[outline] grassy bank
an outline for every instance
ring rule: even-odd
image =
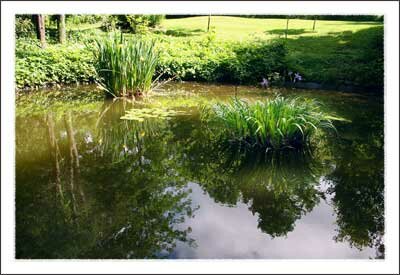
[[[376,22],[327,21],[317,21],[313,31],[313,20],[290,19],[287,36],[285,39],[286,19],[263,19],[217,16],[211,16],[211,31],[207,33],[207,16],[164,20],[160,28],[147,36],[158,39],[161,54],[156,73],[163,73],[165,77],[175,77],[182,80],[193,80],[213,82],[225,82],[247,84],[254,84],[261,81],[261,78],[278,73],[282,79],[288,71],[299,71],[305,81],[336,85],[355,85],[378,88],[383,88],[383,24]],[[51,45],[44,51],[31,41],[18,40],[16,47],[16,82],[18,88],[78,82],[94,82],[95,74],[92,52],[84,47],[89,41],[107,34],[99,29],[99,24],[94,24],[92,29],[86,23],[84,31],[70,30],[70,39],[67,45]]]

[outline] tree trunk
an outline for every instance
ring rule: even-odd
[[[57,18],[57,27],[58,31],[59,43],[63,44],[65,42],[66,38],[66,30],[65,19],[65,15],[63,14],[59,14]]]
[[[314,19],[313,26],[313,32],[315,30],[316,20],[317,19]]]
[[[39,15],[34,15],[33,17],[36,28],[37,38],[40,40],[42,48],[45,48],[46,46],[45,27],[45,15],[41,14],[37,14]]]
[[[208,31],[209,33],[210,26],[211,14],[209,14],[208,19],[207,33]]]

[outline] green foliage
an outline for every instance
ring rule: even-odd
[[[306,82],[317,82],[340,89],[341,85],[354,85],[378,89],[383,87],[383,25],[378,22],[352,22],[326,21],[318,22],[316,31],[311,33],[312,20],[291,19],[288,38],[284,41],[277,36],[278,31],[285,28],[286,19],[267,19],[214,16],[212,22],[212,32],[205,33],[207,17],[202,16],[179,19],[164,20],[157,35],[145,30],[157,26],[163,16],[157,15],[127,15],[82,17],[67,16],[68,26],[68,40],[73,52],[66,52],[66,45],[51,45],[51,38],[48,42],[57,54],[48,56],[47,50],[38,49],[36,40],[23,39],[29,28],[18,23],[22,19],[30,26],[29,15],[17,16],[17,42],[16,78],[17,88],[40,86],[50,84],[94,81],[95,76],[92,58],[87,58],[90,54],[82,45],[104,36],[104,32],[98,29],[100,17],[105,31],[114,30],[119,25],[123,30],[133,32],[131,24],[141,33],[146,32],[146,36],[154,36],[159,37],[160,59],[155,71],[166,78],[175,77],[180,80],[189,80],[249,84],[255,84],[267,77],[272,85],[281,85],[287,71],[300,72]],[[52,21],[52,29],[47,26],[48,36],[54,30],[56,24]],[[80,56],[71,63],[67,61],[70,55]],[[72,20],[85,22],[78,25],[73,25]],[[92,25],[88,23],[98,21]],[[137,36],[131,34],[125,36]],[[65,72],[65,78],[61,72]]]
[[[115,34],[104,39],[97,39],[93,50],[96,62],[95,67],[100,83],[105,90],[112,95],[117,96],[126,96],[151,91],[156,66],[159,58],[159,53],[155,46],[155,40],[136,40],[131,38],[126,39]]]
[[[150,28],[154,28],[158,26],[162,21],[164,19],[164,15],[116,15],[109,17],[104,25],[105,28],[110,25],[115,24],[115,26],[123,30],[126,30],[136,34],[143,34],[149,32]]]
[[[76,15],[67,15],[66,18],[67,24],[79,25],[82,24],[92,24],[96,23],[101,22],[106,18],[110,16],[106,15],[88,14],[78,14]]]
[[[209,116],[211,120],[215,119],[219,127],[222,127],[223,135],[232,140],[247,143],[247,144],[276,149],[285,148],[298,148],[309,142],[311,137],[314,133],[324,129],[336,129],[332,123],[333,120],[345,120],[323,113],[319,105],[315,100],[298,98],[287,99],[279,96],[264,102],[258,101],[253,104],[241,99],[233,98],[228,104],[218,103],[214,105]],[[205,112],[210,112],[206,107]]]
[[[295,39],[287,39],[287,45],[289,54],[287,58],[288,66],[294,70],[302,72],[306,81],[310,81],[327,84],[341,85],[348,84],[370,87],[383,88],[384,67],[383,44],[383,25],[357,31],[333,32],[328,35],[320,36],[306,36]]]
[[[147,15],[148,21],[149,21],[149,25],[150,27],[154,28],[160,25],[165,18],[165,15]]]
[[[237,43],[216,41],[212,34],[200,40],[188,40],[184,41],[173,38],[167,39],[163,39],[160,46],[162,50],[158,71],[166,76],[173,76],[183,80],[194,80],[214,82],[223,82],[238,83],[255,84],[269,74],[276,72],[278,73],[283,71],[285,67],[285,58],[286,52],[284,44],[279,41],[257,41]]]
[[[95,73],[93,65],[93,56],[91,52],[85,49],[83,45],[70,44],[56,45],[49,45],[44,50],[40,47],[38,41],[34,40],[17,40],[16,52],[15,75],[15,79],[17,88],[32,87],[39,87],[47,85],[81,83],[94,82]]]
[[[233,71],[233,81],[241,83],[256,83],[269,74],[277,72],[282,72],[286,68],[285,59],[287,52],[285,45],[280,41],[270,42],[270,43],[263,41],[252,41],[252,42],[240,45],[234,48],[234,51],[236,58],[232,60],[229,60],[229,65]]]
[[[117,22],[117,18],[114,16],[109,16],[105,18],[104,18],[101,24],[101,28],[102,30],[107,32],[114,31],[116,30]]]
[[[17,38],[26,37],[33,37],[35,36],[35,32],[34,25],[32,21],[32,17],[29,15],[16,15],[15,20],[15,33]]]

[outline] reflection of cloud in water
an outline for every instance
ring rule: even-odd
[[[258,229],[257,217],[252,215],[246,204],[238,203],[236,207],[228,207],[217,204],[196,184],[190,182],[189,186],[193,191],[192,195],[193,205],[200,205],[200,209],[196,211],[194,219],[189,219],[183,226],[190,226],[193,230],[190,236],[196,240],[197,248],[191,248],[179,242],[173,254],[173,258],[266,258],[366,258],[375,256],[375,251],[371,248],[367,248],[361,251],[355,248],[351,248],[347,243],[336,243],[333,239],[336,233],[335,216],[331,206],[322,200],[312,211],[296,222],[294,231],[288,233],[286,237],[272,238]]]

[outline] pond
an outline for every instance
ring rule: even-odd
[[[16,259],[127,259],[131,258],[206,259],[347,258],[384,258],[384,207],[383,96],[311,90],[277,89],[260,89],[251,87],[186,83],[173,83],[150,99],[135,103],[98,99],[86,100],[96,87],[89,86],[50,91],[36,92],[18,97],[16,112]],[[254,100],[268,97],[277,92],[286,97],[299,96],[314,98],[322,103],[324,109],[352,121],[335,123],[337,134],[327,135],[313,152],[283,152],[266,154],[257,150],[245,150],[222,144],[213,139],[207,126],[200,121],[199,108],[203,102],[225,100],[233,96]],[[167,118],[150,118],[138,121],[120,119],[130,108],[169,108],[179,112]],[[56,95],[50,102],[49,95]]]

